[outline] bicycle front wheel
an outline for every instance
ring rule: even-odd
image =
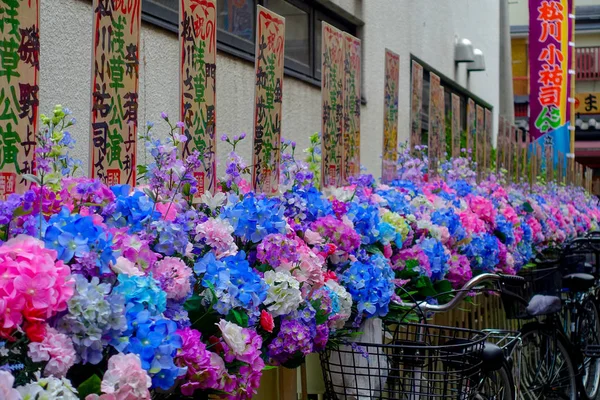
[[[512,370],[508,362],[504,361],[503,365],[499,370],[486,373],[483,381],[477,395],[475,397],[476,400],[515,400],[515,387],[513,379]]]
[[[523,327],[521,336],[522,346],[520,377],[520,398],[529,400],[540,399],[564,399],[577,400],[577,390],[576,369],[568,351],[569,344],[563,334],[553,326],[535,322]]]
[[[600,347],[600,322],[598,309],[592,297],[588,297],[584,302],[582,306],[584,312],[581,316],[579,322],[579,332],[581,340],[580,346],[584,355],[583,364],[583,369],[582,384],[586,394],[587,398],[593,400],[598,398],[600,393],[600,358],[598,358],[598,350]]]

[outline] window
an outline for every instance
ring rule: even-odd
[[[309,0],[217,0],[217,23],[218,31],[217,38],[219,50],[225,51],[250,61],[254,61],[254,48],[256,12],[256,5],[260,4],[286,18],[285,72],[290,75],[316,83],[320,83],[321,75],[320,67],[321,61],[321,30],[323,21],[351,34],[356,35],[356,27],[323,7]],[[178,32],[178,8],[180,0],[142,0],[142,10],[144,20],[175,32]]]

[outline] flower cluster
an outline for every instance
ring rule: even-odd
[[[470,158],[460,157],[441,163],[435,179],[427,169],[427,158],[401,148],[396,177],[389,185],[378,184],[370,174],[352,177],[348,186],[322,192],[315,183],[320,180],[318,134],[311,138],[308,163],[295,159],[295,143],[283,139],[280,194],[269,196],[251,190],[248,166],[234,150],[246,135],[221,138],[234,149],[227,156],[225,173],[213,192],[200,193],[194,173],[204,158],[196,151],[182,160],[177,153],[187,138],[179,133],[186,124],[162,116],[171,128],[166,140],[155,139],[149,128],[141,135],[153,160],[139,168],[142,186],[116,185],[110,187],[97,180],[72,176],[78,164],[67,155],[72,144],[66,110],[57,107],[52,117],[46,117],[40,141],[38,170],[30,189],[0,202],[0,336],[5,339],[0,358],[0,398],[77,398],[79,392],[89,400],[150,399],[156,393],[193,397],[206,392],[217,398],[232,400],[250,399],[256,393],[265,364],[297,367],[309,353],[322,351],[333,338],[341,338],[358,330],[367,318],[396,318],[394,305],[408,295],[421,301],[460,286],[472,276],[488,271],[514,274],[539,253],[599,227],[600,213],[599,203],[582,190],[553,184],[526,188],[518,184],[502,186],[494,176],[476,183]]]

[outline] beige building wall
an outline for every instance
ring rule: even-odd
[[[414,55],[471,91],[494,107],[495,128],[500,94],[499,75],[499,5],[497,0],[318,0],[323,4],[343,11],[363,21],[364,25],[357,30],[363,46],[363,95],[368,103],[362,107],[361,132],[361,161],[377,178],[380,174],[383,122],[383,87],[384,51],[386,47],[400,54],[399,140],[407,140],[409,132],[410,87],[410,54]],[[50,112],[55,103],[69,106],[79,122],[71,131],[78,142],[76,150],[79,157],[87,164],[88,152],[92,35],[92,15],[91,0],[46,0],[41,2],[41,45],[40,112]],[[141,37],[139,126],[143,127],[147,120],[158,121],[160,112],[165,111],[175,119],[178,114],[178,35],[143,22]],[[217,59],[217,125],[218,137],[222,134],[252,133],[254,80],[253,64],[219,51]],[[308,135],[320,130],[321,101],[320,88],[286,75],[284,86],[282,133],[284,137],[295,140],[301,149],[308,147]],[[466,74],[465,63],[456,68],[453,59],[454,41],[458,37],[470,39],[485,55],[486,71]],[[250,140],[240,149],[246,160],[250,160]],[[223,160],[227,148],[218,142],[218,157]],[[140,147],[138,163],[147,161],[144,149]],[[165,124],[156,124],[155,131],[165,133]]]

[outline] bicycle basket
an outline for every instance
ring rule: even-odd
[[[466,399],[475,391],[479,382],[482,363],[481,359],[484,343],[487,335],[480,331],[423,324],[411,324],[405,323],[397,326],[391,339],[384,339],[383,344],[365,343],[353,343],[324,351],[320,355],[326,389],[326,398],[334,400],[369,399]]]
[[[526,319],[530,318],[526,310],[528,301],[535,295],[539,294],[556,296],[560,295],[562,287],[562,275],[558,264],[554,263],[552,264],[544,264],[536,267],[523,269],[518,274],[525,279],[526,283],[513,283],[509,281],[503,283],[503,288],[501,296],[507,319]]]

